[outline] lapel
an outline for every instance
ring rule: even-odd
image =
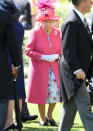
[[[74,14],[76,18],[75,19],[79,25],[82,29],[84,33],[89,40],[89,41],[93,43],[92,38],[92,33],[90,32],[89,34],[85,27],[82,21],[75,11],[73,9]]]

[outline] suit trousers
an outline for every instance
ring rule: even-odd
[[[2,99],[1,101],[0,99],[0,131],[4,131],[4,128],[7,117],[8,105],[8,101],[10,100],[6,99]]]
[[[83,124],[86,131],[93,131],[93,114],[91,108],[90,101],[90,97],[88,92],[87,91],[85,82],[84,81],[82,85],[79,89],[76,95],[72,97],[69,101],[64,102],[62,109],[61,116],[60,120],[59,127],[58,131],[70,131],[73,125],[74,119],[76,115],[77,109],[78,111]]]

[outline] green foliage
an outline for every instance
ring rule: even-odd
[[[23,58],[24,70],[24,75],[26,79],[28,74],[28,69],[29,57],[25,55],[25,47],[27,43],[28,39],[28,37],[24,37],[23,46],[22,44],[23,54]]]
[[[25,55],[25,47],[27,43],[28,37],[24,37],[23,46],[22,45],[23,51],[23,62],[25,66],[28,66],[28,62],[29,58]]]
[[[60,0],[60,2],[67,2],[67,0]]]
[[[59,16],[60,16],[60,25],[59,23],[60,27],[68,15],[71,10],[72,10],[73,6],[70,2],[66,2],[64,3],[57,3],[55,4],[56,10],[56,15]]]
[[[58,0],[62,3],[72,2],[71,1],[71,0]]]

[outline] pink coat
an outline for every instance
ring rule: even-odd
[[[52,47],[50,49],[50,44],[48,39],[48,35],[44,32],[42,26],[40,26],[40,27],[32,29],[31,32],[28,43],[25,50],[25,54],[30,57],[29,70],[28,78],[27,93],[26,102],[40,104],[46,104],[46,100],[47,94],[48,84],[49,72],[50,66],[51,66],[56,77],[56,78],[58,85],[59,90],[60,92],[60,87],[59,72],[59,68],[58,61],[52,62],[51,63],[43,60],[41,60],[41,56],[44,55],[58,54],[60,55],[62,54],[61,43],[60,31],[58,29],[52,28],[52,31],[50,35],[51,43]]]

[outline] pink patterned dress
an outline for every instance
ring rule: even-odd
[[[51,67],[50,66],[49,76],[48,85],[47,98],[46,102],[47,104],[51,103],[55,103],[60,101],[60,95],[57,82],[56,79],[56,78],[53,71]]]

